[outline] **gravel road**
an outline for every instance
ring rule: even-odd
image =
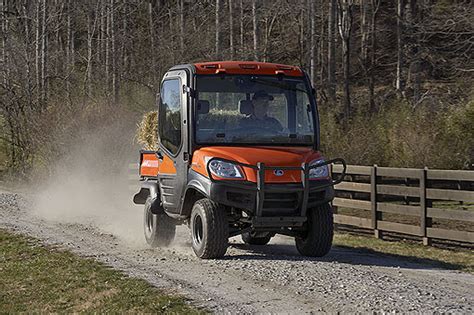
[[[410,311],[474,313],[474,275],[441,269],[384,256],[375,255],[336,247],[323,259],[310,259],[299,256],[290,237],[275,237],[268,246],[248,246],[241,243],[240,238],[233,238],[226,257],[221,260],[200,260],[195,257],[189,245],[189,232],[185,226],[179,227],[178,238],[173,247],[165,249],[150,249],[145,247],[141,232],[141,206],[128,210],[127,225],[115,226],[112,213],[108,228],[93,221],[77,223],[46,219],[31,210],[35,206],[16,194],[0,191],[0,227],[38,238],[48,244],[55,244],[86,257],[92,257],[132,276],[145,279],[156,286],[186,296],[192,304],[217,312],[275,312],[280,313],[337,312],[406,312]]]

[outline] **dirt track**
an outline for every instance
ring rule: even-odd
[[[205,307],[213,311],[250,312],[273,312],[296,313],[320,311],[392,311],[455,312],[472,313],[474,309],[474,275],[454,271],[438,270],[432,267],[383,256],[372,255],[335,247],[328,256],[322,259],[306,259],[297,254],[292,239],[285,237],[277,237],[267,246],[244,246],[238,238],[233,238],[225,259],[204,261],[196,258],[188,244],[188,229],[181,226],[174,247],[166,249],[147,249],[141,239],[141,208],[135,208],[129,220],[134,227],[128,234],[139,233],[129,240],[118,231],[129,228],[118,226],[108,229],[97,228],[93,222],[80,224],[60,223],[39,218],[29,211],[30,206],[17,195],[9,193],[0,193],[0,227],[36,237],[50,244],[58,244],[81,255],[95,258],[130,275],[142,278],[159,287],[185,295],[193,304]]]

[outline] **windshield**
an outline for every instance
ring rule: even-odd
[[[309,93],[303,78],[276,76],[234,75],[202,75],[197,77],[196,130],[196,142],[203,144],[281,144],[314,145],[314,125]]]

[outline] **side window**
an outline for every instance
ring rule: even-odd
[[[160,139],[163,146],[169,150],[173,154],[177,153],[181,143],[181,97],[180,88],[181,84],[179,79],[171,79],[163,82],[161,88],[159,108],[159,119],[158,126],[160,134]]]

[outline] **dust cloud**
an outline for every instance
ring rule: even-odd
[[[47,220],[63,223],[91,226],[105,233],[110,233],[129,245],[138,246],[145,246],[142,225],[143,206],[134,205],[132,201],[133,195],[138,187],[138,179],[137,170],[130,169],[129,164],[137,162],[139,147],[133,142],[134,132],[134,124],[125,125],[118,122],[91,132],[87,132],[77,137],[77,141],[70,147],[65,155],[55,163],[48,178],[37,183],[31,188],[33,198],[31,210],[32,214]]]

